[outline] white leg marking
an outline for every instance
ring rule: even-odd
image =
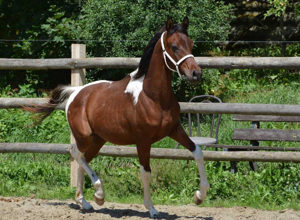
[[[196,148],[195,149],[192,153],[193,153],[195,160],[197,164],[200,176],[200,191],[197,191],[196,194],[199,200],[204,201],[206,197],[206,193],[209,188],[209,184],[205,173],[204,160],[203,152],[199,146],[195,145]]]
[[[90,168],[85,159],[84,154],[80,152],[76,146],[73,146],[70,152],[72,157],[74,158],[79,165],[80,166],[81,166],[88,175],[92,181],[94,187],[96,191],[94,195],[96,203],[100,205],[102,205],[103,204],[105,195],[103,190],[101,181],[91,168]],[[96,201],[99,200],[100,202]],[[103,201],[100,201],[101,200]]]
[[[85,199],[83,194],[84,178],[84,173],[85,173],[84,169],[80,166],[78,166],[78,171],[77,169],[78,177],[77,184],[76,195],[76,199],[75,197],[76,202],[82,206],[85,210],[89,210],[93,208]]]
[[[138,69],[136,70],[130,74],[131,78],[131,79],[126,88],[125,93],[132,93],[134,100],[134,105],[136,105],[138,101],[139,94],[140,94],[143,88],[143,83],[145,76],[143,76],[138,79],[133,79],[134,75],[137,73]]]
[[[158,215],[159,214],[155,208],[154,208],[152,200],[151,201],[150,189],[151,173],[144,170],[144,167],[141,165],[140,164],[141,175],[144,188],[144,203],[145,207],[149,210],[150,214],[150,217],[154,217]]]

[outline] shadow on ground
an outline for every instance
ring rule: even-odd
[[[90,213],[97,213],[101,214],[108,215],[112,218],[117,218],[132,217],[132,216],[141,218],[145,218],[149,219],[149,212],[143,212],[132,209],[114,209],[102,208],[97,210],[93,209],[87,211],[82,209],[79,205],[72,203],[71,204],[62,202],[55,202],[51,203],[46,203],[47,205],[56,206],[67,206],[70,208],[79,212],[83,214]],[[175,214],[171,215],[165,212],[159,212],[159,216],[154,219],[161,219],[174,220],[182,218],[189,219],[211,220],[214,218],[210,217],[204,217],[198,216],[194,217],[184,216],[179,216]]]

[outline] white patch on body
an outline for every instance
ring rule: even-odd
[[[67,116],[68,112],[68,110],[70,105],[78,94],[82,89],[92,85],[103,83],[111,83],[109,84],[113,83],[112,81],[102,80],[98,81],[97,81],[84,85],[85,86],[70,87],[72,86],[68,87],[65,87],[63,93],[62,91],[62,95],[64,93],[65,94],[73,91],[73,92],[70,96],[66,104],[65,111]]]
[[[200,147],[196,145],[195,146],[195,150],[192,152],[198,167],[201,182],[200,183],[200,192],[199,189],[196,193],[197,197],[202,201],[204,201],[206,197],[206,193],[209,188],[209,184],[205,173],[204,160],[204,156],[202,151]]]
[[[150,213],[151,218],[152,217],[154,217],[158,215],[158,213],[156,209],[154,208],[153,203],[151,199],[150,193],[150,189],[151,173],[146,171],[142,165],[140,165],[141,175],[144,188],[144,204],[147,210],[148,209]]]
[[[138,101],[139,94],[140,94],[143,88],[143,83],[145,76],[145,75],[137,79],[133,79],[133,78],[138,71],[138,69],[136,70],[130,74],[131,78],[131,79],[127,86],[125,90],[125,93],[131,93],[133,95],[134,101],[134,105],[136,105]]]

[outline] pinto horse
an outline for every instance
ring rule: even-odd
[[[153,37],[146,47],[141,59],[138,69],[119,81],[98,81],[79,87],[62,86],[54,89],[47,104],[23,108],[34,113],[40,113],[41,121],[53,112],[55,107],[67,100],[65,111],[71,131],[76,141],[76,145],[70,151],[71,155],[78,163],[78,179],[76,195],[76,200],[86,211],[93,208],[84,198],[83,192],[84,178],[85,171],[91,179],[95,190],[94,196],[95,202],[99,205],[103,205],[105,196],[101,180],[89,166],[88,164],[97,154],[103,145],[108,141],[115,144],[122,145],[136,144],[140,166],[141,175],[144,188],[144,205],[149,210],[151,218],[159,214],[154,207],[150,195],[150,189],[151,169],[149,163],[151,145],[167,136],[173,139],[193,153],[201,177],[200,190],[196,191],[193,201],[198,205],[204,201],[209,185],[205,172],[203,154],[200,148],[191,141],[179,122],[180,107],[173,92],[171,83],[172,77],[172,72],[176,72],[180,75],[185,75],[192,84],[199,83],[202,73],[200,68],[195,61],[192,52],[193,42],[188,37],[187,31],[189,23],[187,16],[181,24],[173,24],[173,20],[169,18],[164,28]]]

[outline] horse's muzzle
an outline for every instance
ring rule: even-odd
[[[188,75],[188,78],[191,84],[194,85],[198,84],[201,80],[202,78],[202,71],[201,69],[197,70],[195,69],[189,77]]]

